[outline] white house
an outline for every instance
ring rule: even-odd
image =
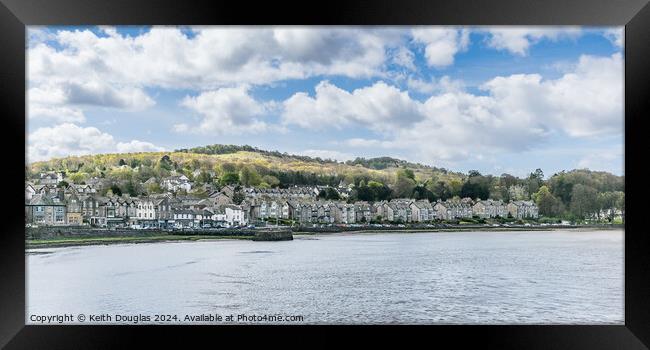
[[[248,221],[244,211],[240,206],[234,205],[224,205],[225,222],[229,224],[228,225],[232,226],[236,226],[247,225]]]
[[[174,191],[175,192],[180,190],[184,190],[188,193],[192,187],[191,181],[190,183],[189,178],[184,175],[175,175],[164,179],[161,184],[161,188],[162,187],[170,191]]]
[[[31,184],[27,183],[25,186],[25,200],[31,200],[34,195],[36,194],[36,190],[35,189]]]

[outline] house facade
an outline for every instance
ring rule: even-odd
[[[67,224],[66,217],[66,205],[64,202],[60,201],[58,197],[36,194],[25,204],[25,217],[26,223],[38,225],[63,225]]]
[[[490,199],[486,200],[480,200],[475,203],[472,208],[473,212],[473,215],[477,216],[481,218],[485,218],[506,217],[508,212],[506,205],[500,200],[495,200]]]
[[[507,209],[509,213],[512,217],[517,219],[532,218],[538,218],[539,214],[537,205],[531,201],[515,201],[507,204]]]

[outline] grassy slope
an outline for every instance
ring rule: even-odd
[[[116,166],[120,159],[124,159],[128,165],[131,159],[137,159],[141,161],[149,160],[154,164],[166,153],[174,161],[182,165],[198,161],[202,167],[213,168],[216,164],[229,163],[258,166],[274,170],[284,171],[291,170],[309,173],[335,175],[340,174],[367,174],[374,178],[393,179],[397,168],[393,167],[380,170],[366,168],[360,165],[351,165],[334,162],[319,162],[315,160],[307,161],[288,156],[284,157],[271,156],[254,152],[240,151],[235,153],[214,155],[178,152],[154,152],[111,154],[76,156],[32,163],[30,170],[35,173],[45,170],[76,170],[78,164],[82,163],[86,165],[92,164],[97,167],[105,167],[109,169]],[[445,174],[429,168],[413,168],[417,178],[428,179],[432,174],[437,173],[443,179],[459,178],[461,174],[449,172]]]

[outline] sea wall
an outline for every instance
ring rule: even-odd
[[[194,230],[190,231],[186,230],[167,231],[154,229],[141,230],[127,229],[108,229],[90,228],[86,226],[46,226],[48,227],[28,228],[25,229],[26,239],[49,239],[61,237],[73,237],[77,238],[92,237],[149,237],[167,235],[178,235],[191,236],[195,235],[208,236],[254,236],[257,231],[251,230],[220,229],[218,230]]]
[[[252,239],[252,240],[257,241],[282,241],[293,240],[293,235],[291,231],[260,231],[256,232]]]

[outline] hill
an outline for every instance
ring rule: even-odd
[[[37,181],[40,173],[52,171],[65,172],[67,182],[80,184],[100,180],[108,185],[103,187],[102,194],[110,189],[114,193],[126,193],[137,195],[164,192],[160,185],[162,179],[174,174],[184,174],[194,182],[193,196],[206,196],[209,191],[229,184],[267,188],[300,185],[353,185],[349,200],[373,201],[406,197],[433,201],[459,197],[502,200],[535,200],[539,206],[541,215],[557,217],[584,217],[615,208],[619,212],[624,212],[624,177],[605,172],[582,169],[563,171],[546,178],[539,168],[522,179],[505,173],[499,176],[483,175],[473,170],[466,174],[388,157],[360,158],[347,162],[262,150],[251,146],[211,145],[168,152],[150,152],[75,156],[33,163],[26,166],[26,180]]]
[[[148,167],[155,169],[161,158],[167,154],[171,162],[171,168],[185,173],[192,173],[196,170],[212,171],[216,175],[230,171],[240,171],[248,166],[258,172],[261,176],[268,175],[276,176],[282,173],[300,173],[307,177],[316,177],[315,183],[305,184],[337,185],[342,181],[348,183],[358,183],[361,178],[367,182],[372,180],[389,183],[399,169],[410,169],[414,172],[415,178],[424,181],[436,175],[443,180],[462,179],[464,174],[449,172],[445,169],[436,168],[387,157],[365,159],[359,158],[344,163],[335,160],[262,150],[251,146],[223,145],[210,145],[208,146],[176,150],[172,152],[150,152],[105,154],[67,157],[32,163],[28,167],[28,171],[33,174],[48,171],[63,171],[67,174],[78,174],[77,177],[104,177],[113,173],[126,171],[124,165],[139,172],[144,168],[144,174],[149,175]]]

